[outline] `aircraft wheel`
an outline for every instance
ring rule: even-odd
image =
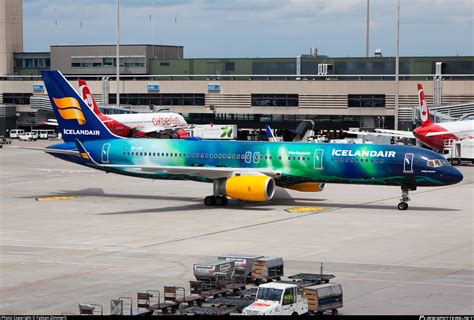
[[[406,202],[400,202],[398,205],[398,209],[401,210],[407,210],[408,208],[408,203]]]
[[[228,199],[224,196],[217,196],[215,199],[215,204],[218,206],[226,206],[228,203]]]
[[[204,199],[204,204],[207,206],[212,206],[216,204],[216,198],[213,196],[206,196]]]

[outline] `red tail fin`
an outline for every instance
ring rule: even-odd
[[[82,98],[91,110],[97,115],[102,115],[90,91],[85,80],[78,80],[80,94]]]
[[[421,126],[424,127],[432,124],[431,118],[429,112],[428,107],[426,103],[425,97],[422,84],[418,83],[417,85],[418,91],[419,104],[420,108],[421,122]]]

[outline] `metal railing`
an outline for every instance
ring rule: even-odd
[[[127,81],[138,80],[147,81],[170,80],[188,80],[211,81],[239,81],[258,80],[279,81],[283,80],[288,81],[329,80],[358,81],[389,80],[395,80],[395,74],[346,74],[342,75],[332,74],[323,75],[317,74],[303,74],[299,75],[293,74],[274,74],[270,75],[250,74],[234,74],[230,75],[222,74],[191,74],[157,75],[130,75],[122,74],[120,77],[121,81]],[[106,81],[115,80],[116,75],[88,75],[66,74],[65,77],[70,80],[84,79],[94,81]],[[41,81],[41,75],[4,75],[0,77],[0,81]],[[400,80],[411,80],[430,81],[438,75],[434,74],[400,74]],[[474,74],[442,74],[442,80],[474,80]]]

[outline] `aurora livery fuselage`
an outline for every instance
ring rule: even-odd
[[[102,170],[121,174],[153,179],[179,179],[212,182],[213,178],[196,170],[196,175],[191,172],[169,174],[170,170],[156,171],[152,170],[153,166],[176,167],[217,168],[256,169],[269,169],[278,173],[275,180],[276,185],[284,187],[308,182],[383,185],[441,186],[459,182],[462,177],[457,169],[450,166],[443,157],[431,151],[415,147],[394,145],[306,143],[224,141],[200,140],[196,141],[155,139],[110,139],[112,140],[86,141],[82,143],[91,159],[80,158],[66,154],[53,154],[61,159],[95,167]],[[75,143],[63,143],[48,148],[71,150],[76,149]]]
[[[407,209],[408,191],[420,186],[439,186],[453,184],[462,180],[462,174],[437,153],[416,147],[392,145],[268,142],[143,139],[116,137],[96,116],[59,72],[51,70],[41,72],[65,143],[49,146],[45,151],[61,159],[108,172],[144,178],[157,179],[192,180],[213,183],[213,195],[205,198],[206,205],[226,205],[227,197],[253,201],[265,201],[273,198],[275,185],[301,191],[323,191],[325,183],[340,183],[402,186],[402,209]]]

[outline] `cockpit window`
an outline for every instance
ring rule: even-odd
[[[446,160],[436,159],[432,159],[434,160],[427,160],[427,166],[435,168],[443,166],[450,166],[450,163]]]

